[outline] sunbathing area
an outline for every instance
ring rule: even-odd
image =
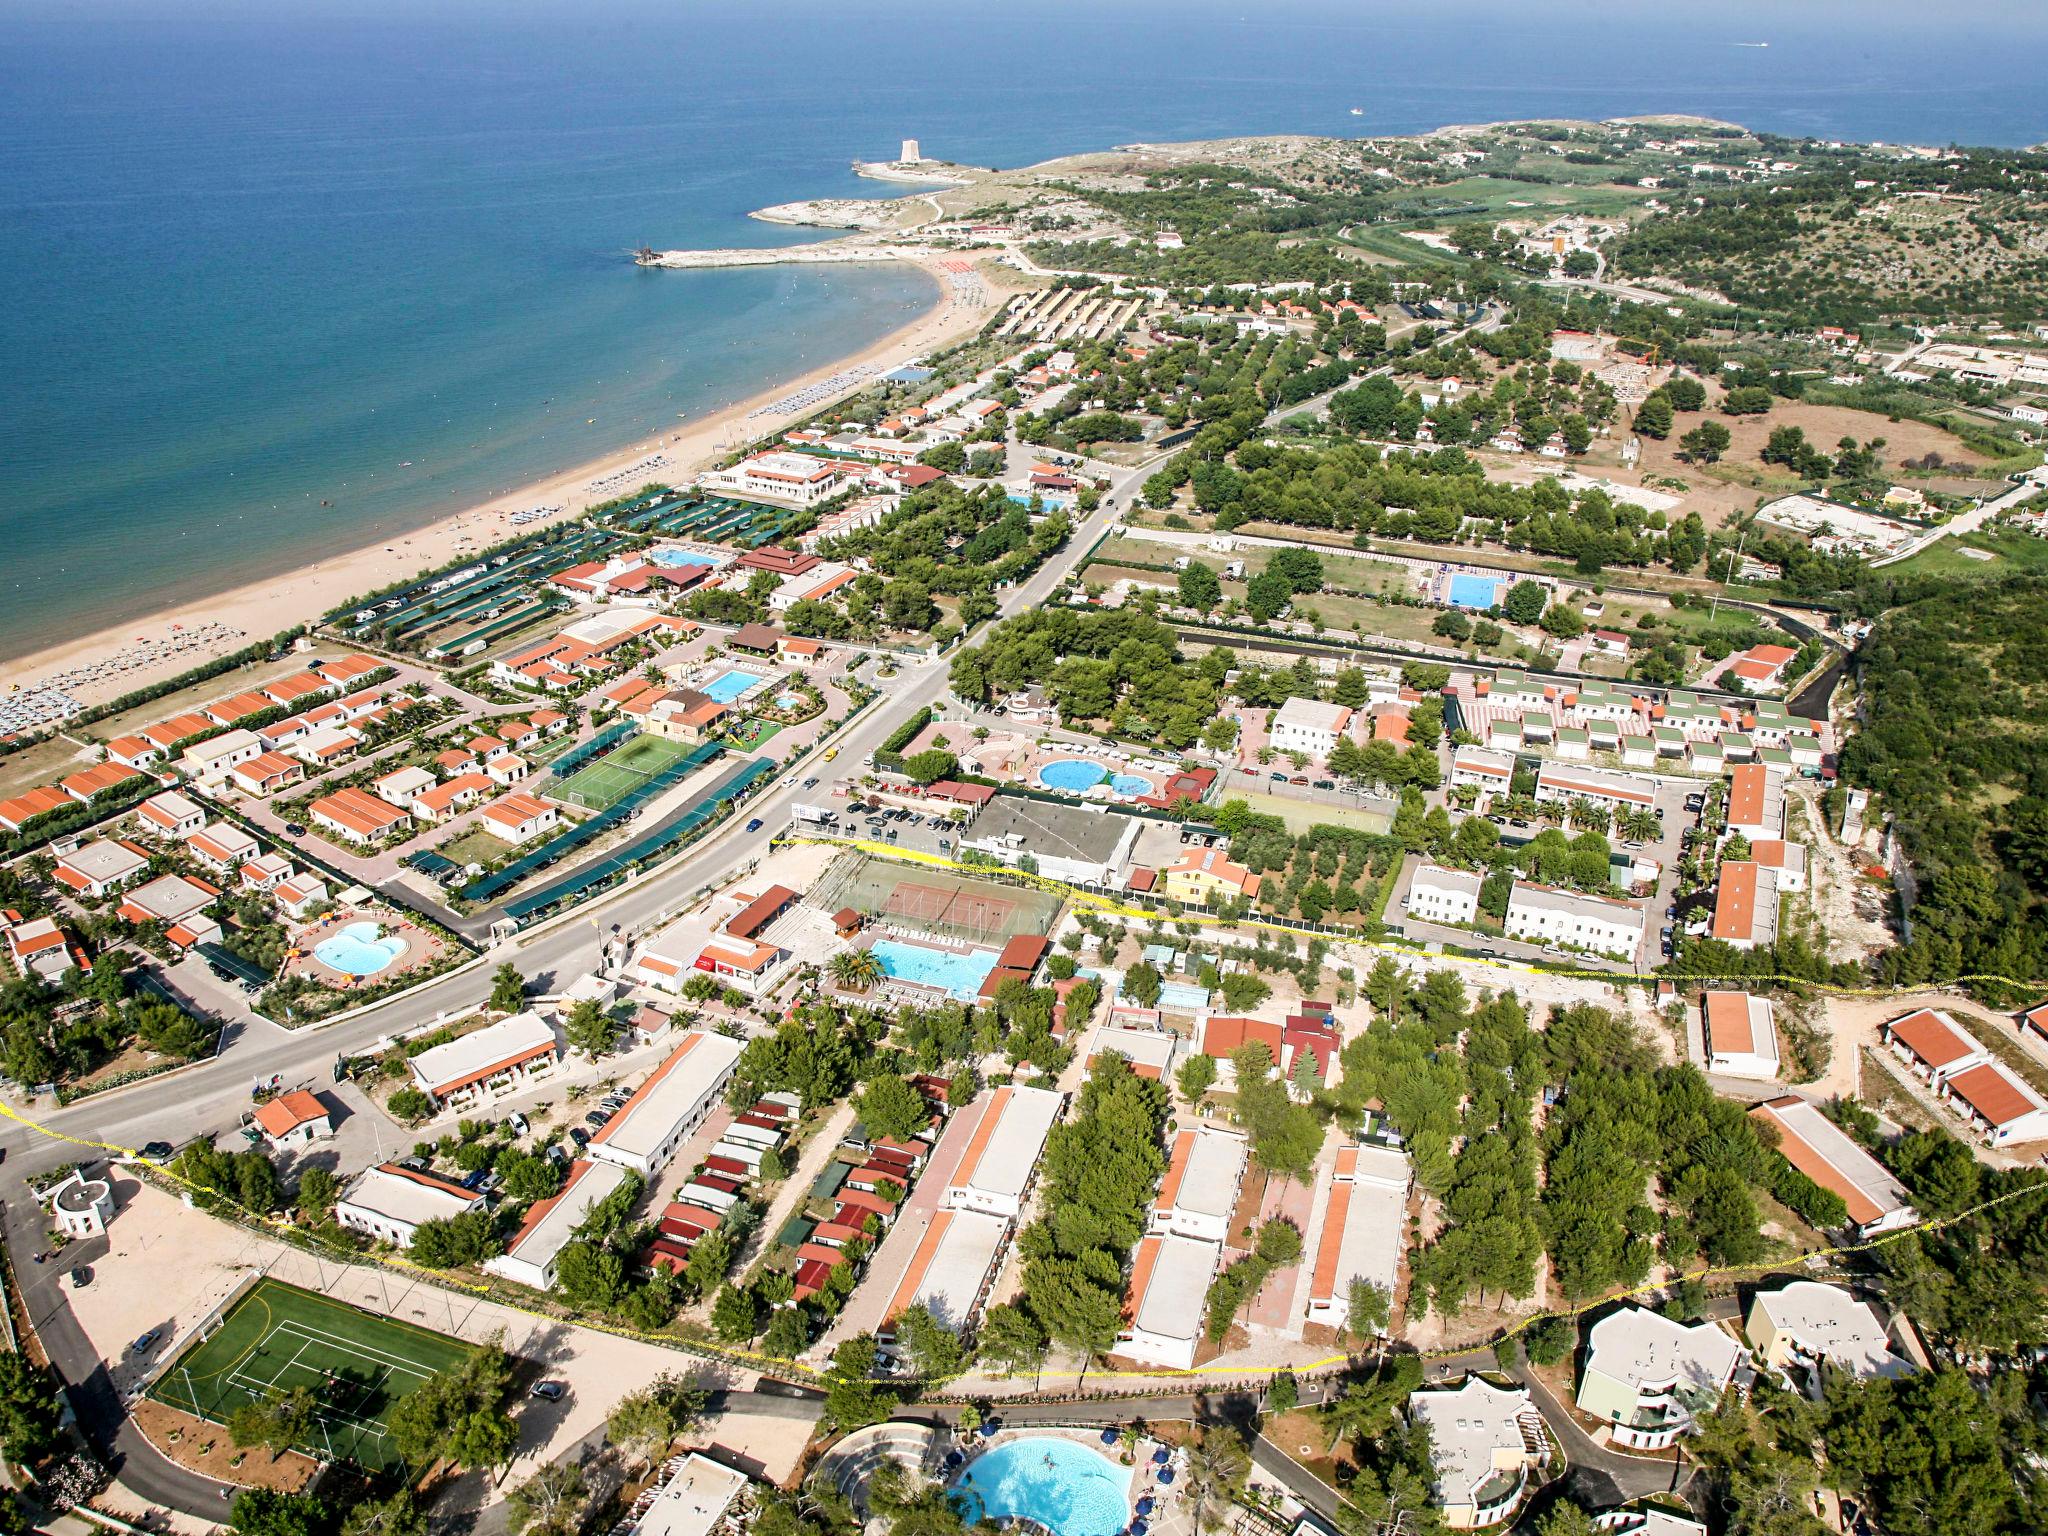
[[[299,930],[279,976],[298,977],[341,992],[384,982],[434,966],[442,958],[446,941],[385,907],[341,907]]]

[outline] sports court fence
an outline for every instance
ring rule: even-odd
[[[1062,904],[1062,897],[998,876],[962,875],[925,867],[908,867],[854,851],[833,862],[816,888],[813,901],[822,911],[850,907],[870,918],[943,937],[996,946],[1015,934],[1043,935],[1050,931]]]

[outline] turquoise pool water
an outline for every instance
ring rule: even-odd
[[[1068,758],[1049,762],[1039,768],[1036,775],[1043,788],[1070,793],[1079,793],[1091,788],[1109,777],[1109,770],[1099,763],[1081,758]]]
[[[998,959],[997,951],[980,949],[959,953],[894,939],[879,939],[870,947],[885,976],[943,989],[958,1000],[973,1001],[979,998],[981,988]]]
[[[700,691],[720,704],[728,704],[761,682],[761,678],[751,673],[735,670],[728,670],[707,683],[700,685]]]
[[[1169,981],[1161,984],[1160,1008],[1178,1011],[1195,1011],[1207,1006],[1209,999],[1208,989],[1193,984]]]
[[[397,960],[409,947],[404,939],[390,935],[381,935],[380,925],[370,920],[348,925],[313,947],[314,957],[333,969],[355,976],[368,976],[380,973]]]
[[[1120,796],[1133,797],[1152,794],[1154,786],[1150,780],[1138,775],[1115,774],[1110,777],[1110,787],[1114,793]]]
[[[1077,1442],[1055,1436],[1026,1436],[1006,1442],[981,1456],[962,1473],[953,1488],[971,1525],[985,1516],[1028,1518],[1059,1536],[1113,1536],[1128,1523],[1131,1471]]]
[[[647,558],[651,563],[666,569],[676,569],[692,566],[708,567],[713,563],[700,556],[684,550],[669,548],[657,548],[649,552]]]
[[[1499,582],[1493,579],[1470,574],[1456,574],[1451,577],[1448,594],[1450,603],[1457,607],[1480,610],[1490,609],[1496,605]]]

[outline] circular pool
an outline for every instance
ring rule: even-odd
[[[1153,794],[1154,786],[1150,780],[1141,776],[1125,774],[1114,774],[1110,780],[1110,789],[1116,795],[1129,798]]]
[[[1092,788],[1109,777],[1109,770],[1097,762],[1080,758],[1068,758],[1051,761],[1038,768],[1036,776],[1041,786],[1047,789],[1070,793],[1080,793]]]
[[[1024,1435],[996,1447],[977,1458],[952,1486],[970,1526],[987,1517],[1029,1519],[1057,1536],[1113,1536],[1124,1528],[1128,1520],[1131,1471],[1077,1442],[1055,1435]]]
[[[356,976],[376,975],[386,969],[405,953],[408,946],[405,940],[394,935],[383,935],[379,923],[364,921],[350,924],[314,946],[312,953],[317,960],[337,971]]]

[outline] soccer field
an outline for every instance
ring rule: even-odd
[[[378,1317],[312,1292],[264,1278],[234,1304],[216,1327],[162,1373],[148,1391],[151,1398],[222,1425],[241,1404],[263,1400],[272,1389],[310,1388],[318,1404],[302,1448],[325,1459],[347,1459],[377,1470],[397,1461],[385,1427],[394,1405],[433,1376],[460,1363],[468,1349],[461,1341],[398,1321]]]
[[[557,797],[596,812],[608,809],[650,778],[688,756],[694,749],[681,743],[650,736],[634,736],[608,754],[574,773],[554,793]]]

